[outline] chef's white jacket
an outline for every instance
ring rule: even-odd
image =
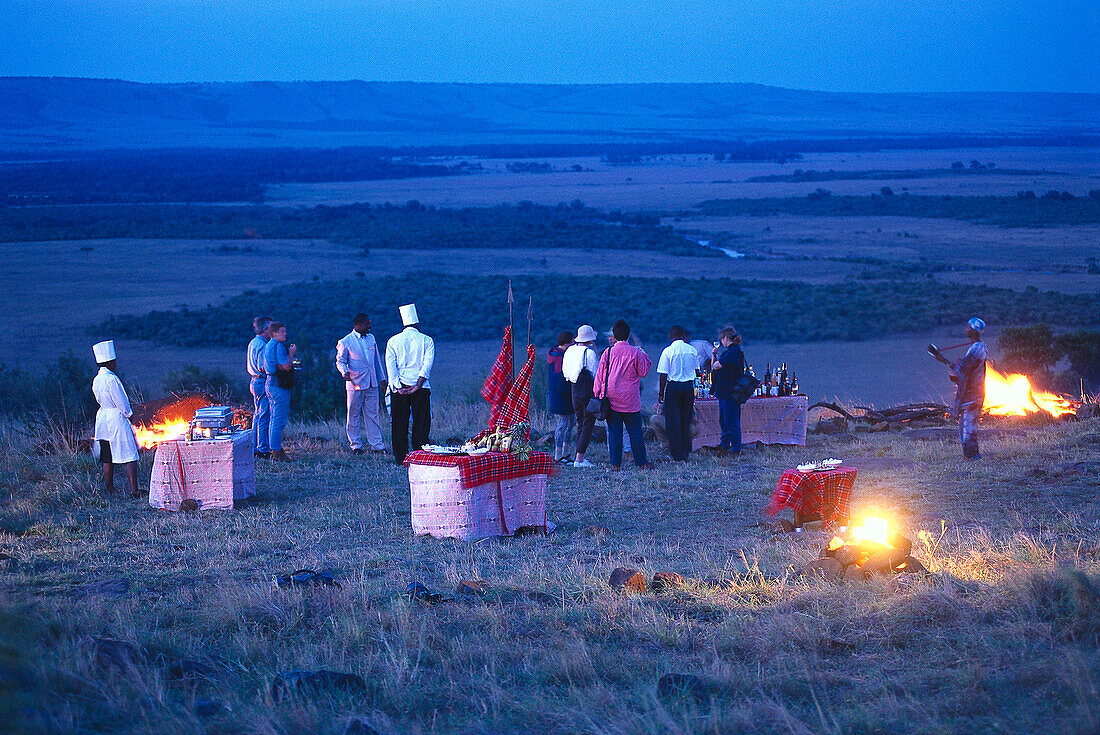
[[[109,441],[113,464],[120,464],[138,460],[138,448],[133,427],[128,420],[133,413],[121,381],[112,371],[105,367],[101,367],[92,384],[92,391],[100,407],[96,414],[95,429],[93,439]]]
[[[386,364],[390,388],[395,391],[402,387],[414,387],[421,376],[425,379],[423,387],[430,389],[429,380],[435,357],[434,342],[431,338],[421,333],[414,327],[410,326],[388,340],[386,350]]]

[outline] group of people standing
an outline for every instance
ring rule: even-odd
[[[404,330],[388,339],[383,357],[371,329],[372,321],[366,313],[355,314],[351,332],[337,342],[335,366],[345,381],[347,411],[346,430],[350,448],[356,454],[387,452],[382,436],[383,397],[389,393],[392,419],[392,449],[395,462],[402,463],[409,450],[411,424],[411,445],[418,448],[429,441],[431,418],[429,378],[434,364],[434,340],[419,331],[419,320],[415,303],[399,307]],[[282,436],[289,413],[290,392],[294,384],[294,361],[297,345],[286,345],[286,326],[266,316],[258,316],[252,321],[256,336],[248,346],[246,362],[254,404],[253,427],[256,457],[291,462],[282,445]]]
[[[621,470],[625,431],[636,467],[651,468],[647,457],[641,411],[641,379],[648,375],[653,364],[624,319],[613,324],[605,351],[598,357],[595,347],[597,333],[591,325],[581,325],[575,335],[567,330],[558,335],[557,345],[548,352],[548,381],[547,410],[558,417],[554,437],[554,459],[580,469],[595,466],[585,457],[598,418],[606,419],[611,470]],[[740,405],[733,397],[733,381],[744,373],[744,357],[740,349],[741,338],[731,326],[719,331],[719,344],[707,352],[689,341],[688,331],[675,325],[670,330],[670,345],[663,350],[657,365],[659,384],[657,410],[664,415],[672,460],[686,461],[692,449],[691,424],[693,413],[695,379],[706,367],[712,369],[714,395],[719,401],[719,418],[722,431],[722,451],[729,453],[740,453]],[[571,439],[576,426],[576,440]]]

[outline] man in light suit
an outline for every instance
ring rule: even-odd
[[[384,390],[387,384],[385,371],[375,338],[370,332],[372,322],[368,315],[360,313],[354,317],[352,331],[337,343],[336,367],[345,380],[347,396],[347,434],[350,446],[354,454],[364,454],[361,432],[365,428],[367,446],[373,452],[387,452],[382,439],[379,411],[379,389]]]

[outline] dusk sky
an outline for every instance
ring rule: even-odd
[[[564,83],[661,82],[750,82],[794,88],[839,91],[1019,91],[1100,92],[1100,0],[753,0],[720,3],[695,0],[442,0],[437,2],[345,0],[0,0],[0,76],[61,76],[106,77],[149,82],[275,80],[333,80]]]

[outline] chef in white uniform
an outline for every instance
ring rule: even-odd
[[[140,497],[136,476],[136,463],[139,457],[137,443],[133,427],[128,420],[133,412],[121,381],[113,371],[116,365],[116,355],[113,341],[105,341],[93,345],[93,352],[100,369],[92,384],[92,391],[101,408],[97,411],[93,439],[98,444],[99,458],[102,464],[106,492],[114,493],[114,464],[122,465],[129,483],[132,497]]]

